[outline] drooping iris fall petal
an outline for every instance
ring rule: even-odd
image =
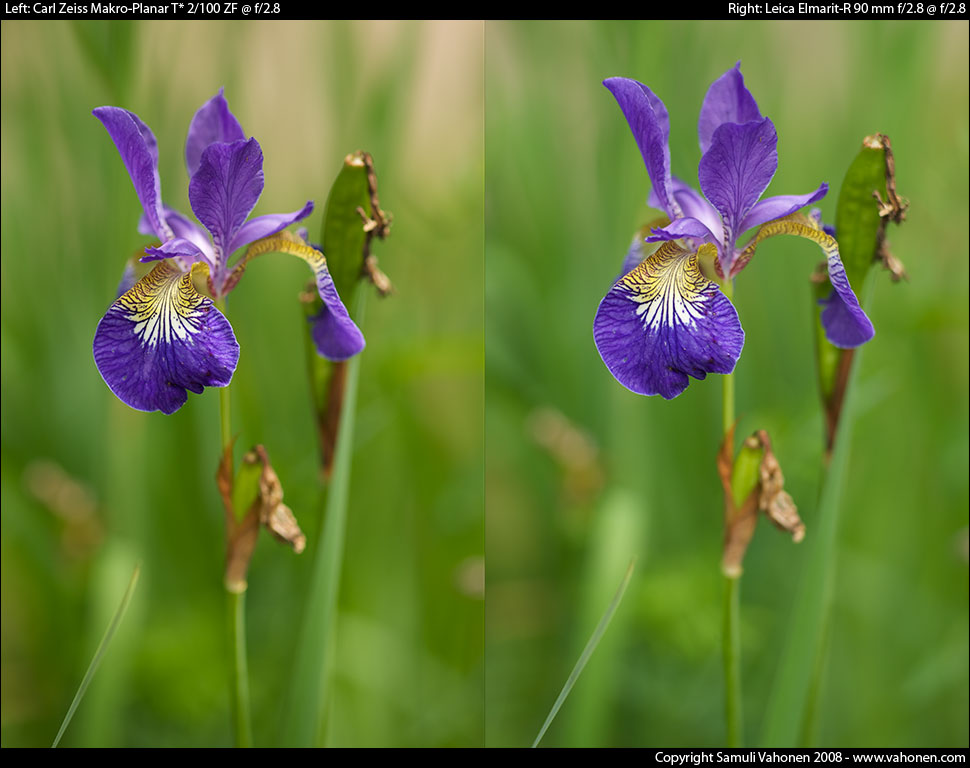
[[[314,271],[318,293],[324,304],[319,314],[311,318],[311,334],[318,352],[321,356],[334,361],[345,360],[359,353],[366,345],[363,335],[348,313],[336,290],[323,254],[308,244],[301,238],[286,230],[274,235],[255,242],[251,244],[229,278],[230,283],[238,279],[242,272],[253,258],[271,252],[287,253],[303,259]]]
[[[600,304],[594,323],[594,340],[604,363],[618,381],[633,392],[646,395],[661,394],[666,400],[676,397],[688,386],[688,375],[701,380],[709,373],[731,373],[742,350],[744,335],[735,309],[714,283],[703,277],[698,265],[699,254],[713,257],[714,245],[704,244],[698,252],[691,252],[672,242],[666,242],[653,254],[617,281]]]
[[[114,302],[98,325],[93,344],[95,362],[103,378],[114,394],[131,407],[143,411],[159,410],[167,414],[177,411],[187,400],[187,391],[201,393],[206,386],[225,386],[229,384],[239,356],[239,347],[230,324],[207,297],[200,294],[193,285],[193,271],[207,271],[205,264],[197,263],[191,272],[183,272],[167,260],[160,263]]]
[[[820,316],[827,337],[834,346],[842,348],[854,348],[870,340],[874,335],[873,325],[861,307],[846,275],[839,252],[837,240],[824,231],[818,221],[813,217],[795,213],[784,218],[768,222],[761,227],[742,252],[738,261],[750,259],[761,242],[776,235],[794,235],[814,241],[825,252],[828,271],[833,290],[829,297],[822,302],[825,306]]]

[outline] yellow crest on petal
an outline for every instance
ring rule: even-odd
[[[637,311],[645,326],[656,328],[671,323],[675,313],[682,323],[689,325],[702,316],[701,300],[703,291],[711,282],[701,273],[698,258],[717,254],[713,244],[703,244],[696,252],[685,249],[673,241],[667,241],[619,281],[631,300],[641,305]]]
[[[171,344],[173,340],[186,341],[195,333],[194,322],[208,310],[205,305],[205,297],[194,287],[193,276],[197,273],[208,273],[208,266],[200,262],[195,263],[190,272],[183,272],[174,265],[170,259],[163,260],[147,275],[137,282],[117,300],[117,305],[125,312],[127,319],[135,323],[133,331],[140,338],[142,345],[153,347],[162,342]]]

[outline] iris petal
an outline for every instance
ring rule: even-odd
[[[246,136],[238,121],[230,111],[222,87],[219,92],[196,112],[189,126],[185,150],[186,161],[190,178],[198,170],[204,150],[213,143],[230,143],[241,140],[245,140]]]
[[[694,238],[705,242],[718,243],[718,238],[702,221],[689,217],[683,217],[675,220],[663,228],[654,228],[651,235],[647,238],[647,242],[654,242],[674,240],[686,237]]]
[[[616,279],[620,279],[641,263],[645,259],[656,251],[659,246],[655,243],[645,241],[653,228],[664,226],[670,223],[668,219],[662,217],[654,220],[643,226],[633,237],[629,248],[624,258],[620,273]]]
[[[136,274],[135,259],[129,259],[126,263],[123,273],[116,291],[116,299],[121,297],[125,293],[132,288],[137,280]]]
[[[710,146],[715,131],[723,123],[736,123],[741,124],[762,119],[755,99],[745,87],[739,61],[734,67],[712,83],[705,97],[700,113],[698,124],[698,135],[702,153],[706,152]]]
[[[176,237],[184,238],[194,244],[204,255],[210,265],[215,265],[215,256],[212,242],[206,232],[193,221],[178,211],[165,207],[164,212],[166,220]]]
[[[264,181],[262,167],[263,159],[259,143],[254,139],[227,144],[221,143],[210,144],[203,152],[198,169],[191,179],[189,187],[189,197],[192,208],[197,218],[211,233],[216,250],[217,261],[222,265],[229,254],[228,248],[234,236],[253,209],[263,189]]]
[[[624,259],[618,279],[623,277],[642,262],[647,256],[646,250],[645,235],[641,229],[633,238]]]
[[[821,199],[828,193],[828,183],[822,183],[818,189],[811,193],[800,195],[794,195],[774,196],[761,200],[750,209],[741,222],[738,229],[739,234],[747,230],[761,225],[771,220],[784,217],[796,212],[803,207]]]
[[[158,246],[152,246],[145,249],[145,256],[141,257],[141,262],[147,262],[170,258],[175,258],[179,264],[191,264],[198,260],[206,258],[205,254],[192,242],[183,238],[174,238]]]
[[[699,256],[714,256],[715,246],[706,243],[696,252],[685,250],[673,242],[666,242],[653,254],[617,282],[600,304],[594,323],[594,339],[604,363],[621,384],[635,393],[648,395],[659,394],[666,399],[676,397],[688,386],[690,376],[701,380],[710,372],[726,374],[732,372],[743,347],[744,335],[736,310],[715,284],[703,277],[698,265]]]
[[[163,216],[158,168],[158,154],[157,143],[151,131],[135,114],[121,108],[106,106],[93,110],[93,115],[99,119],[115,144],[128,171],[152,232],[163,241],[172,238],[172,233]]]
[[[292,233],[284,231],[255,242],[249,247],[234,269],[226,284],[225,291],[231,290],[250,260],[265,253],[280,252],[297,256],[307,262],[315,274],[318,293],[323,302],[321,313],[309,319],[312,323],[311,334],[319,354],[328,359],[336,361],[344,360],[354,356],[365,347],[364,336],[349,315],[336,290],[323,254]]]
[[[276,234],[292,224],[305,218],[313,212],[314,206],[313,201],[307,201],[306,205],[298,211],[287,214],[270,214],[257,217],[245,222],[240,228],[234,237],[228,249],[230,253],[259,239]]]
[[[239,348],[229,322],[214,306],[211,300],[198,293],[193,284],[193,272],[207,272],[207,267],[201,263],[194,266],[192,272],[182,272],[167,260],[160,263],[113,304],[98,325],[93,345],[94,358],[100,373],[110,388],[123,402],[138,410],[171,413],[179,409],[187,399],[187,389],[200,394],[206,386],[225,386],[229,384],[239,356]]]
[[[665,211],[672,220],[683,215],[673,195],[671,187],[670,156],[668,141],[669,129],[669,118],[663,102],[646,86],[633,79],[614,77],[602,82],[614,95],[633,133],[647,168],[653,187],[652,195],[661,209]]]
[[[685,217],[691,217],[699,220],[708,228],[711,233],[720,233],[722,228],[721,216],[702,195],[677,177],[672,178],[672,187],[675,199],[681,207]]]
[[[777,134],[771,121],[766,118],[760,121],[743,124],[723,123],[715,130],[711,144],[701,159],[698,170],[700,186],[706,197],[720,214],[723,222],[722,268],[728,273],[736,239],[741,232],[740,225],[745,216],[767,188],[777,168]]]
[[[860,305],[847,277],[840,257],[837,241],[822,229],[815,218],[796,213],[784,218],[771,221],[761,227],[739,256],[738,264],[746,263],[763,240],[776,235],[793,235],[809,239],[816,243],[826,255],[829,277],[833,287],[833,293],[821,302],[824,306],[821,319],[828,340],[837,347],[844,348],[856,347],[870,340],[874,335],[874,329],[871,322]]]

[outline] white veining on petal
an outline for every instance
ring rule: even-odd
[[[171,344],[175,340],[185,343],[192,343],[193,337],[201,328],[200,318],[206,313],[202,308],[204,298],[193,289],[190,273],[183,273],[163,261],[150,275],[119,299],[125,318],[135,324],[132,332],[140,339],[142,346],[155,347],[161,342]]]
[[[691,330],[704,315],[700,299],[707,282],[698,269],[696,253],[685,250],[672,241],[668,241],[656,253],[623,278],[622,283],[630,299],[639,304],[635,312],[641,319],[645,329],[650,328],[655,331],[678,322]]]

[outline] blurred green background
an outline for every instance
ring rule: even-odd
[[[592,343],[594,310],[616,276],[634,231],[647,220],[648,176],[626,121],[601,80],[618,74],[642,80],[667,104],[673,173],[696,185],[698,111],[710,83],[740,59],[747,85],[779,133],[779,168],[767,194],[803,194],[826,180],[832,189],[820,207],[832,222],[841,179],[868,133],[884,132],[893,140],[900,193],[912,201],[907,223],[888,232],[891,248],[907,267],[911,282],[893,285],[880,269],[870,273],[875,338],[861,353],[858,381],[860,408],[845,488],[830,658],[820,704],[819,743],[828,745],[968,746],[967,393],[968,363],[968,28],[966,22],[488,23],[486,29],[486,740],[490,745],[529,745],[634,555],[636,573],[610,628],[543,742],[548,745],[719,745],[725,742],[720,657],[722,500],[713,462],[720,439],[720,378],[695,382],[675,401],[633,396],[612,379]],[[823,430],[815,383],[809,274],[822,256],[815,245],[791,237],[768,241],[736,282],[736,303],[748,338],[736,371],[739,436],[767,428],[791,492],[813,536]],[[761,521],[747,556],[741,590],[744,693],[748,744],[757,740],[807,550]]]
[[[311,198],[318,206],[306,226],[318,238],[327,192],[346,154],[362,148],[375,156],[382,206],[396,217],[390,239],[374,249],[398,290],[394,298],[368,301],[345,561],[327,742],[334,745],[475,745],[483,740],[483,187],[482,23],[66,23],[3,22],[2,47],[2,746],[48,746],[139,558],[143,575],[126,620],[62,743],[77,746],[228,746],[227,643],[224,636],[223,514],[213,479],[219,452],[218,392],[209,389],[171,416],[134,412],[116,400],[101,380],[90,353],[94,329],[112,300],[126,258],[149,241],[134,230],[141,208],[117,151],[90,110],[101,105],[121,105],[142,117],[158,138],[165,203],[189,212],[183,141],[192,114],[222,86],[246,133],[258,137],[265,157],[266,186],[255,214],[294,210]],[[296,297],[311,275],[301,261],[279,255],[254,262],[230,300],[228,314],[243,350],[233,383],[233,417],[241,448],[264,442],[310,545],[300,557],[262,536],[250,572],[248,600],[250,670],[257,746],[275,740],[320,516],[316,437],[304,367],[303,313]]]

